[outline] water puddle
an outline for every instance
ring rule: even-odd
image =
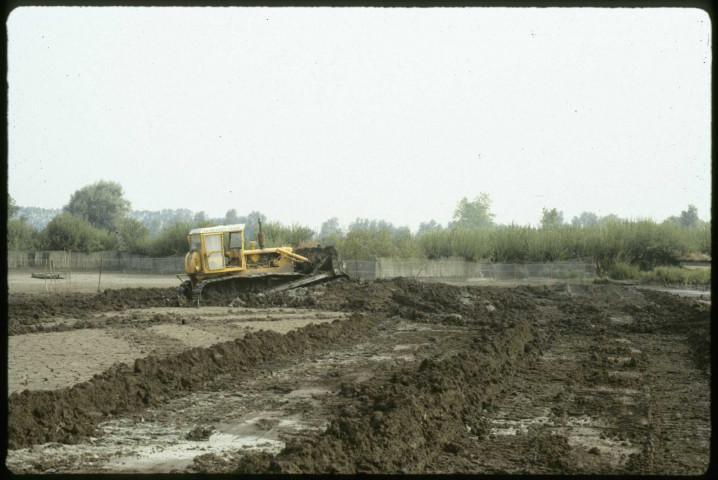
[[[613,316],[615,317],[610,317],[610,320],[615,323],[621,325],[626,325],[631,324],[635,321],[634,320],[631,316]]]
[[[183,469],[192,464],[194,457],[210,453],[220,456],[239,449],[254,450],[262,450],[277,454],[284,446],[284,442],[275,439],[265,438],[258,436],[240,436],[223,433],[214,433],[205,441],[184,441],[168,445],[147,445],[133,449],[132,455],[124,456],[113,459],[104,466],[104,470],[130,472],[136,471],[147,472],[169,472],[175,469]]]
[[[398,355],[394,356],[386,355],[372,355],[368,360],[374,361],[385,362],[395,360],[402,360],[410,362],[415,360],[414,354],[407,354],[403,355]]]
[[[288,397],[292,397],[309,398],[313,397],[317,395],[322,395],[331,393],[331,390],[323,387],[307,387],[293,390],[287,394]]]

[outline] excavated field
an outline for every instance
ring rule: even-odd
[[[98,294],[9,294],[8,446],[6,465],[13,473],[325,473],[700,474],[706,472],[710,457],[710,301],[617,285],[564,285],[504,287],[459,286],[402,279],[356,282],[343,279],[323,285],[274,294],[243,294],[238,298],[207,298],[200,307],[179,306],[173,288],[110,289]]]

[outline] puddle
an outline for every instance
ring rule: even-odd
[[[104,466],[104,470],[116,471],[169,472],[174,469],[183,469],[192,464],[194,457],[210,453],[221,456],[226,453],[239,449],[254,450],[262,450],[277,454],[284,446],[284,442],[277,440],[254,436],[240,436],[223,433],[216,433],[211,435],[207,441],[184,441],[173,445],[161,446],[142,446],[135,449],[132,455],[115,458]]]
[[[622,364],[629,363],[633,358],[629,356],[611,356],[609,355],[605,357],[610,362]]]
[[[322,395],[331,393],[331,390],[321,387],[308,387],[304,388],[293,390],[286,395],[289,397],[299,397],[303,398],[312,397],[316,395]]]
[[[394,351],[413,350],[417,349],[419,346],[415,344],[398,344],[400,345],[395,345],[393,348]]]
[[[399,355],[395,356],[385,355],[373,355],[367,359],[373,361],[379,361],[383,362],[395,360],[402,360],[410,362],[415,360],[414,354],[408,354],[404,355]]]
[[[637,378],[643,376],[644,374],[643,372],[625,371],[608,371],[607,374],[612,377],[624,377]]]
[[[542,360],[547,361],[552,361],[556,360],[567,361],[574,359],[573,358],[566,354],[557,355],[555,354],[550,353],[546,353],[538,357]]]

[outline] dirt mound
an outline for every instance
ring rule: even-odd
[[[32,324],[34,320],[56,316],[71,316],[77,318],[83,318],[93,313],[120,311],[131,308],[141,308],[171,306],[177,306],[177,297],[176,290],[171,288],[128,288],[126,289],[108,289],[101,293],[94,294],[72,293],[55,293],[44,295],[17,293],[10,294],[8,300],[8,318],[15,320],[25,320],[25,324]]]
[[[440,361],[425,360],[414,370],[405,369],[395,374],[388,384],[363,385],[343,384],[339,395],[350,399],[321,436],[312,440],[289,441],[284,450],[275,456],[263,452],[234,458],[233,465],[217,469],[217,458],[198,458],[191,471],[233,471],[237,473],[374,473],[378,472],[417,473],[440,451],[459,453],[465,447],[455,440],[469,429],[476,435],[483,435],[482,414],[515,370],[535,356],[535,350],[529,347],[533,337],[530,319],[526,318],[507,328],[495,323],[491,329],[492,333],[477,333],[472,341],[476,348]]]
[[[197,389],[220,373],[241,372],[270,360],[286,357],[294,358],[304,352],[323,348],[343,342],[355,341],[381,321],[379,317],[367,317],[357,314],[349,320],[317,325],[313,324],[285,335],[267,331],[247,334],[244,338],[206,348],[196,348],[162,359],[152,356],[136,360],[133,368],[122,363],[85,382],[68,389],[53,391],[26,391],[11,394],[8,401],[8,446],[14,449],[45,442],[76,443],[91,435],[99,422],[119,413],[137,411]]]
[[[8,336],[35,333],[60,332],[82,329],[88,329],[103,328],[115,326],[150,326],[165,323],[174,324],[189,320],[194,322],[201,317],[195,316],[186,319],[179,315],[170,313],[168,314],[158,313],[145,318],[134,318],[126,316],[115,316],[107,318],[88,318],[71,321],[64,323],[48,322],[44,319],[40,320],[27,321],[26,319],[9,319],[8,326]]]
[[[449,314],[480,318],[488,317],[492,312],[498,314],[511,309],[535,309],[536,298],[565,297],[565,285],[511,288],[501,287],[465,287],[400,278],[370,281],[354,281],[343,278],[332,282],[312,287],[281,292],[263,293],[242,293],[238,297],[242,306],[251,307],[308,307],[335,310],[373,312],[380,312],[412,319],[422,318],[423,314]],[[228,297],[221,300],[216,296],[210,301],[220,305],[225,305],[232,300]]]

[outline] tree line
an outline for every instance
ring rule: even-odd
[[[627,220],[611,214],[601,217],[591,212],[583,212],[567,223],[562,212],[555,208],[543,208],[539,227],[497,224],[491,209],[491,198],[485,193],[470,200],[464,197],[458,202],[451,221],[445,227],[433,219],[422,223],[415,234],[407,227],[376,219],[358,218],[343,229],[335,216],[322,224],[319,232],[298,224],[288,226],[275,221],[268,222],[265,215],[255,210],[240,216],[235,209],[228,210],[223,218],[211,218],[203,212],[194,213],[186,209],[132,212],[120,183],[101,181],[82,188],[73,193],[68,203],[40,230],[34,228],[19,213],[20,209],[8,194],[7,246],[9,250],[68,250],[86,252],[113,250],[156,256],[183,255],[188,249],[186,237],[190,229],[222,224],[245,223],[245,239],[255,239],[258,220],[262,220],[268,246],[334,244],[342,258],[365,260],[381,257],[438,259],[450,257],[501,262],[537,262],[565,260],[580,257],[592,257],[601,273],[626,263],[646,271],[660,265],[677,265],[680,258],[690,252],[711,253],[711,223],[700,221],[696,206],[690,205],[686,210],[659,223],[649,219]]]

